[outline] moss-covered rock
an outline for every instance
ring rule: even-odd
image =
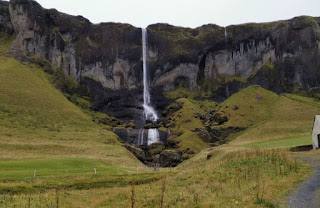
[[[182,162],[182,153],[181,151],[173,150],[165,150],[161,152],[159,160],[161,168],[162,167],[174,167],[178,165],[178,164]]]
[[[153,143],[148,147],[148,151],[151,156],[154,156],[159,154],[165,149],[165,145],[161,142],[155,142],[157,143]]]
[[[137,157],[140,161],[145,162],[146,158],[144,151],[141,149],[132,145],[126,144],[123,146],[128,149],[133,155]]]
[[[219,112],[210,117],[210,121],[216,122],[219,126],[220,125],[228,121],[228,117],[222,112]]]

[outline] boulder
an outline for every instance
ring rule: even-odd
[[[154,156],[152,162],[154,164],[159,164],[160,162],[160,154],[158,154]]]
[[[204,142],[208,143],[212,142],[212,138],[209,132],[203,129],[201,129],[197,134]]]
[[[166,144],[167,148],[174,148],[172,149],[178,148],[178,144],[181,142],[177,141],[176,137],[177,139],[178,137],[178,135],[174,133],[173,133],[167,138],[167,142]]]
[[[141,149],[132,145],[126,144],[123,146],[127,149],[136,157],[142,162],[145,162],[146,158],[144,151]]]
[[[129,128],[134,129],[135,127],[135,122],[132,120],[131,120],[127,123],[126,124],[126,128]]]
[[[182,162],[182,153],[181,151],[173,150],[165,150],[160,153],[160,155],[159,162],[161,167],[174,167],[178,165],[178,164]]]
[[[212,115],[210,118],[210,121],[214,121],[215,122],[219,124],[217,125],[220,125],[228,121],[228,117],[223,113],[221,112],[216,113],[213,117]]]
[[[148,151],[151,156],[157,155],[161,153],[165,148],[165,145],[161,142],[157,142],[155,143],[154,143],[149,146],[149,150]]]

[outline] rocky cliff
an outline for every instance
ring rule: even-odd
[[[149,62],[153,102],[158,110],[162,110],[170,101],[163,98],[162,91],[169,91],[178,86],[186,87],[192,90],[199,90],[209,83],[217,95],[224,99],[244,85],[259,84],[265,88],[280,92],[298,90],[309,90],[320,85],[320,18],[302,16],[290,20],[259,24],[248,24],[229,26],[225,28],[214,25],[205,25],[194,29],[178,27],[165,24],[157,24],[148,26]],[[131,120],[140,116],[142,112],[142,66],[141,29],[127,24],[103,23],[95,25],[83,17],[64,14],[52,9],[43,9],[37,2],[29,0],[11,0],[10,3],[0,1],[0,30],[10,34],[14,34],[16,38],[10,51],[13,56],[23,59],[37,55],[44,57],[53,65],[61,68],[78,82],[88,86],[93,94],[94,108],[126,120]]]

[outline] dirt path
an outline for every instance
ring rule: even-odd
[[[314,174],[309,178],[304,181],[298,188],[297,191],[293,192],[287,199],[288,205],[289,208],[319,208],[320,206],[320,155],[317,155],[313,156],[301,156],[297,158],[302,160],[307,163],[308,163],[313,166],[316,170]]]

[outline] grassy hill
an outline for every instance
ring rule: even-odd
[[[201,140],[201,139],[193,129],[199,128],[203,128],[203,125],[199,117],[199,113],[203,111],[196,105],[185,98],[179,98],[168,108],[180,105],[182,107],[180,109],[170,114],[170,120],[167,122],[170,124],[174,124],[174,128],[171,128],[173,131],[178,133],[178,137],[174,139],[179,142],[179,149],[183,151],[188,148],[192,151],[196,153],[200,152],[200,151],[208,146],[208,144]]]
[[[236,126],[246,127],[246,130],[229,138],[232,140],[231,145],[244,145],[259,142],[287,138],[310,135],[313,126],[314,116],[320,113],[320,107],[313,102],[308,98],[303,98],[299,96],[287,94],[281,95],[266,90],[258,86],[250,86],[233,95],[224,102],[219,105],[218,111],[226,114],[229,120],[221,126],[223,127]],[[309,143],[311,145],[311,137]]]
[[[311,139],[310,134],[313,126],[314,116],[320,113],[320,107],[319,103],[313,99],[292,94],[279,94],[266,90],[259,86],[250,86],[234,94],[222,103],[218,104],[207,100],[203,101],[197,101],[193,99],[197,96],[197,93],[178,88],[174,91],[167,93],[167,97],[177,100],[169,108],[176,110],[170,116],[169,124],[174,123],[172,130],[179,133],[179,137],[175,138],[179,142],[179,148],[183,150],[188,148],[197,153],[208,146],[198,135],[195,129],[205,129],[208,125],[211,129],[218,130],[239,127],[246,129],[237,133],[231,133],[227,138],[228,145],[236,146],[257,147],[280,147],[304,145],[311,144]],[[204,123],[198,116],[203,115],[209,112],[220,114],[228,116],[228,121],[222,124],[212,123],[209,119]]]
[[[41,69],[34,65],[24,64],[12,58],[0,57],[0,159],[43,158],[67,158],[65,157],[98,159],[119,166],[134,166],[140,163],[126,149],[121,146],[116,135],[103,127],[91,121],[91,117],[83,113],[80,109],[65,98],[62,93],[55,89],[48,80],[46,75]]]

